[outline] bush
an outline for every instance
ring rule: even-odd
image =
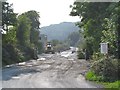
[[[95,73],[97,76],[102,76],[103,77],[103,81],[113,81],[118,80],[118,61],[115,59],[107,58],[104,57],[104,58],[99,59],[101,60],[95,61],[94,62],[91,67],[91,68]]]
[[[57,44],[59,45],[54,46],[54,50],[55,52],[68,50],[70,49],[69,46],[70,45],[61,44]]]
[[[86,75],[85,76],[86,79],[92,81],[94,79],[92,79],[95,75],[96,74],[92,71],[88,71]]]
[[[18,62],[22,60],[23,59],[22,56],[21,52],[19,52],[19,51],[15,46],[9,45],[5,45],[3,46],[2,47],[2,65],[5,66],[3,65],[13,64]]]
[[[85,57],[83,52],[82,51],[78,51],[78,56],[77,54],[78,58],[79,59],[84,59]]]
[[[119,90],[120,88],[120,81],[114,81],[116,82],[108,83],[103,83],[105,87],[106,88],[111,88],[111,89],[112,90],[112,88],[119,88],[117,89]],[[108,89],[108,90],[109,90],[109,89]]]
[[[19,47],[11,45],[3,45],[2,48],[2,66],[3,66],[16,63],[26,61],[30,59],[37,59],[37,54],[35,54],[35,50],[30,47],[26,47],[20,46]]]
[[[92,58],[92,60],[96,61],[101,59],[103,57],[103,53],[102,55],[99,51],[98,53],[93,53]]]
[[[102,81],[103,77],[101,76],[97,76],[94,71],[88,71],[85,76],[86,79],[92,81]]]

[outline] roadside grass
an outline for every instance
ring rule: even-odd
[[[118,88],[118,90],[120,90],[120,79],[119,81],[111,82],[112,83],[108,82],[104,82],[102,83],[105,87],[106,88]]]
[[[113,82],[104,82],[104,78],[101,76],[94,75],[96,74],[92,71],[88,71],[85,76],[86,80],[93,81],[94,81],[99,84],[101,84],[105,87],[103,88],[106,88],[106,90],[120,90],[120,80]]]
[[[88,71],[86,75],[85,76],[86,79],[90,81],[102,81],[103,80],[102,76],[98,76],[92,71]]]

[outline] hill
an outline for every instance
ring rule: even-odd
[[[40,29],[40,33],[43,34],[47,35],[49,41],[50,40],[54,40],[54,39],[63,41],[63,40],[67,39],[67,38],[71,33],[77,31],[75,32],[79,31],[79,29],[76,25],[75,27],[75,23],[69,22],[63,22],[59,24],[53,24],[49,26],[43,27]]]

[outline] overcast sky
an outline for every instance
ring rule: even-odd
[[[13,3],[14,12],[18,13],[22,13],[30,10],[35,10],[39,12],[40,12],[40,17],[41,17],[40,19],[41,27],[43,26],[47,26],[51,24],[57,24],[61,22],[73,22],[80,21],[79,17],[75,17],[69,16],[69,14],[71,10],[72,9],[68,7],[73,4],[74,0],[8,0],[9,3]]]

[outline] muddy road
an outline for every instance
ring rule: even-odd
[[[98,85],[89,82],[85,80],[84,76],[85,72],[89,69],[89,62],[88,62],[84,60],[78,60],[76,54],[77,53],[71,53],[71,51],[70,50],[59,53],[51,54],[45,54],[39,55],[39,59],[35,60],[31,60],[29,61],[16,64],[7,66],[2,70],[2,88],[98,88],[102,86]]]

